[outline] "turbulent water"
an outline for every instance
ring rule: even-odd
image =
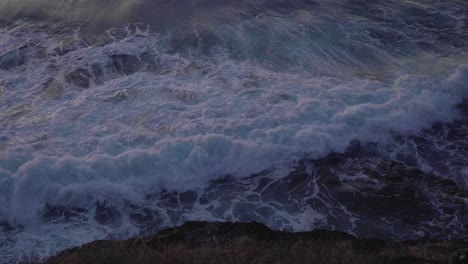
[[[463,0],[421,1],[309,0],[224,0],[78,0],[1,0],[0,5],[0,203],[0,263],[43,258],[64,249],[98,239],[118,239],[153,233],[162,228],[193,220],[260,221],[274,228],[287,230],[336,229],[364,237],[410,239],[423,237],[468,239],[468,32],[468,3]]]

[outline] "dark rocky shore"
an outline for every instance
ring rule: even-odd
[[[54,264],[97,263],[101,264],[140,263],[294,263],[397,263],[468,263],[468,241],[436,241],[432,240],[420,241],[391,242],[378,239],[359,239],[343,232],[320,230],[295,233],[279,231],[274,231],[262,224],[254,223],[187,222],[182,226],[163,230],[154,236],[118,241],[97,241],[78,247],[64,251],[58,255],[45,261],[45,264]]]

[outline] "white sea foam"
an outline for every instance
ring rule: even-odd
[[[25,221],[34,216],[45,203],[76,196],[76,202],[87,201],[82,197],[88,195],[115,200],[121,198],[127,199],[162,188],[185,190],[199,186],[208,180],[225,175],[244,176],[299,159],[305,155],[314,158],[321,157],[332,151],[343,151],[352,140],[371,141],[389,141],[391,131],[414,132],[429,126],[434,122],[453,120],[457,115],[454,107],[465,93],[463,65],[447,78],[423,76],[403,76],[390,83],[360,79],[348,81],[327,77],[312,77],[300,74],[272,72],[254,64],[230,61],[202,64],[208,73],[193,76],[180,73],[190,69],[192,63],[176,56],[160,55],[161,64],[170,74],[156,75],[145,72],[117,78],[81,91],[67,89],[61,99],[47,102],[31,97],[41,89],[41,84],[28,91],[31,104],[22,116],[15,120],[10,119],[14,105],[3,111],[3,122],[8,128],[4,133],[8,138],[6,150],[1,153],[1,163],[9,179],[13,177],[14,192],[2,192],[2,199],[9,202],[8,217]],[[96,57],[99,62],[107,52],[135,52],[123,42],[121,47],[90,48],[78,54],[88,63]],[[133,95],[117,104],[104,101],[122,91]],[[45,73],[39,67],[27,75],[24,85],[31,85],[30,77]],[[141,48],[132,41],[133,50]],[[70,61],[74,53],[62,60]]]

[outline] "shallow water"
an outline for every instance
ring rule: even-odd
[[[87,1],[3,1],[0,5],[0,93],[0,226],[0,254],[6,262],[51,255],[62,249],[97,239],[122,238],[149,233],[190,220],[261,221],[276,229],[301,230],[324,228],[343,230],[357,235],[401,239],[427,237],[467,239],[465,192],[468,186],[466,105],[468,76],[468,5],[463,1],[391,1],[243,1]],[[389,176],[392,167],[402,175],[413,175],[396,180]],[[338,161],[332,162],[334,155],[340,155]]]

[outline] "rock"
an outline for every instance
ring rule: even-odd
[[[453,257],[450,263],[453,264],[467,264],[468,262],[468,250],[465,251],[461,253],[455,254],[457,255]]]
[[[66,82],[75,86],[82,88],[89,88],[93,76],[88,70],[84,69],[76,69],[66,75],[65,78]]]
[[[163,230],[158,233],[158,236],[153,238],[148,241],[148,246],[157,249],[162,248],[164,244],[172,244],[177,241],[183,241],[193,247],[207,246],[210,247],[216,247],[225,245],[240,237],[250,237],[263,242],[273,241],[281,236],[281,232],[274,232],[263,224],[255,223],[235,223],[205,222],[187,222],[180,227]]]
[[[432,261],[424,259],[413,257],[400,257],[391,260],[387,263],[392,264],[437,264],[440,263],[436,261]]]
[[[7,70],[14,68],[23,64],[24,64],[25,60],[24,56],[21,50],[19,49],[12,49],[12,50],[5,52],[0,55],[0,69]]]
[[[67,250],[45,261],[46,264],[97,263],[204,263],[269,263],[287,264],[292,263],[360,263],[380,263],[385,264],[408,263],[447,263],[451,253],[468,243],[450,241],[444,242],[432,242],[424,241],[414,242],[409,245],[402,243],[394,243],[376,239],[358,239],[353,236],[340,232],[321,230],[294,233],[271,230],[263,224],[255,223],[201,222],[186,222],[182,226],[166,229],[153,236],[135,238],[124,241],[96,241],[82,246]],[[145,209],[143,214],[135,217],[142,217],[151,222],[155,219],[148,214],[149,210]]]

